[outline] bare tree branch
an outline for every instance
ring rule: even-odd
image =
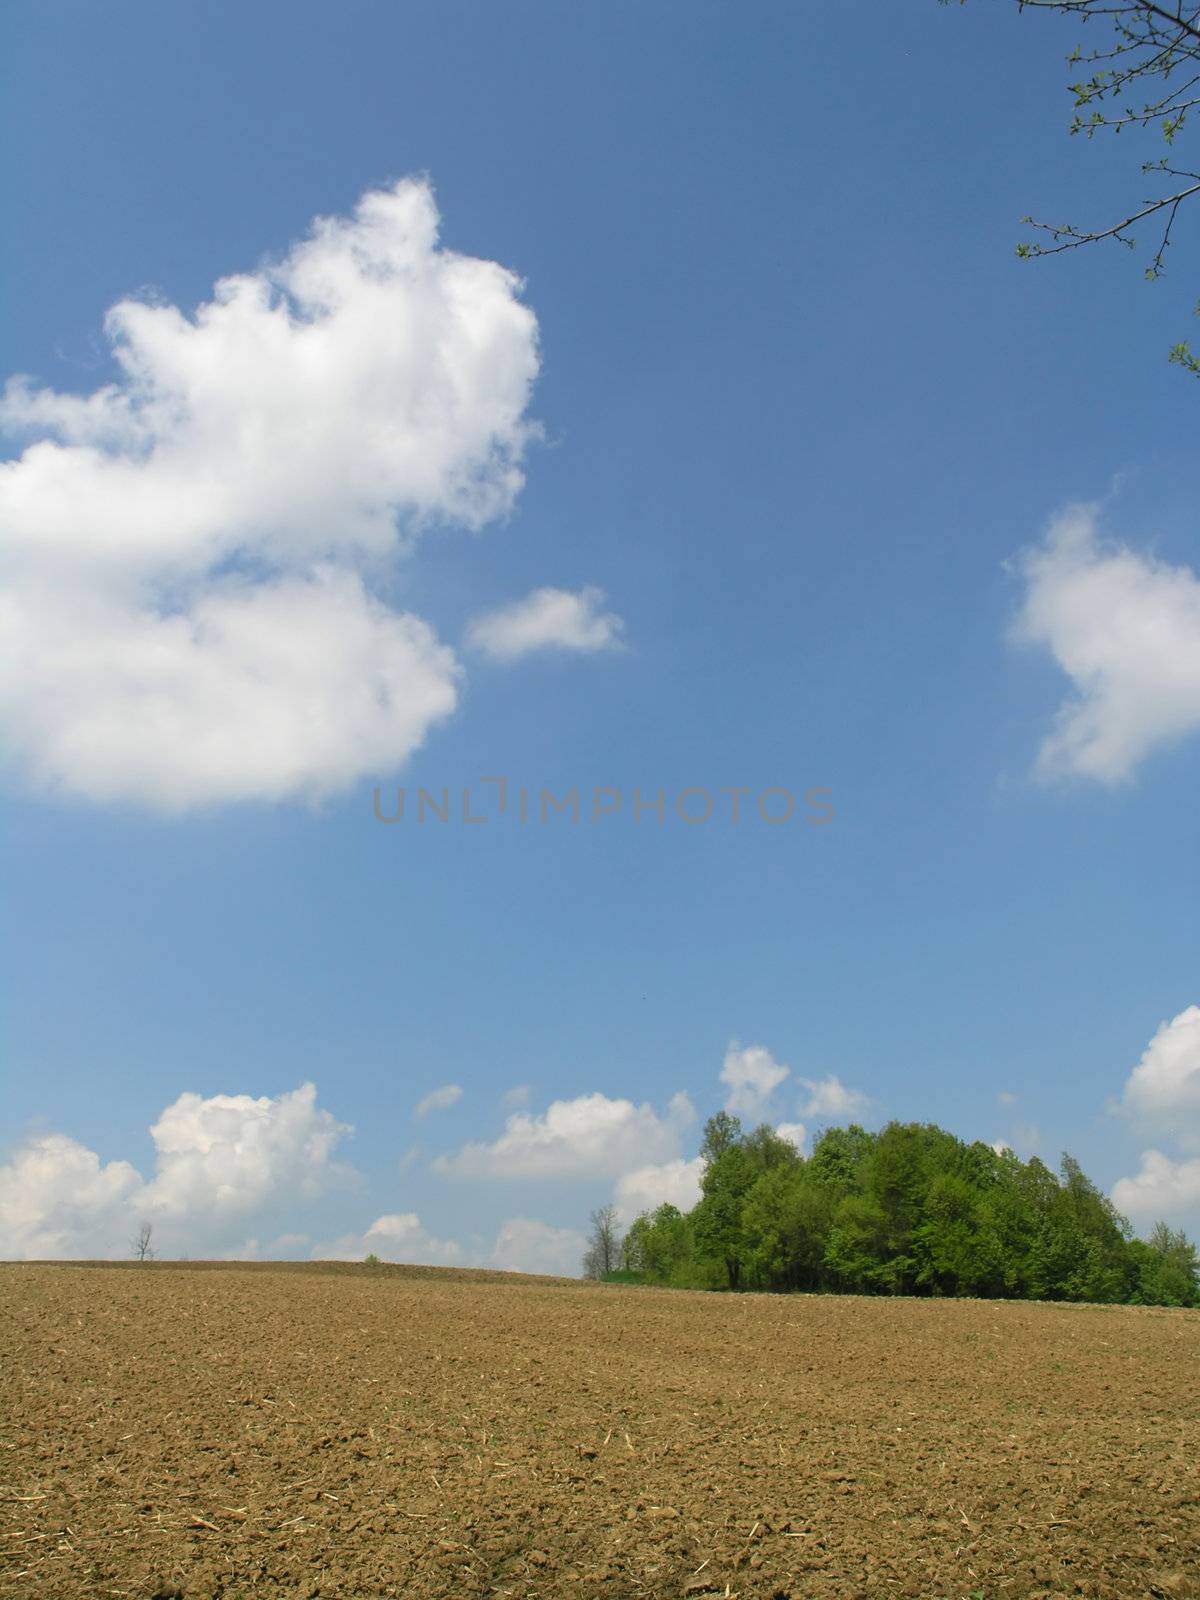
[[[1050,11],[1078,19],[1084,25],[1106,21],[1112,30],[1109,38],[1090,51],[1078,45],[1067,58],[1069,66],[1085,63],[1091,75],[1069,84],[1076,111],[1068,131],[1092,137],[1103,130],[1117,134],[1130,127],[1144,132],[1157,128],[1166,144],[1174,150],[1193,113],[1200,113],[1200,5],[1177,0],[1173,6],[1166,0],[1017,0],[1018,11]],[[1104,226],[1078,227],[1070,223],[1052,224],[1027,215],[1023,224],[1051,237],[1051,244],[1023,241],[1017,245],[1017,255],[1029,260],[1111,240],[1133,249],[1137,243],[1128,230],[1148,218],[1161,218],[1161,230],[1145,271],[1150,279],[1162,277],[1180,207],[1200,194],[1200,173],[1159,160],[1142,162],[1141,170],[1188,181],[1172,191],[1144,201],[1120,220]],[[1200,360],[1184,342],[1172,348],[1169,360],[1200,377]],[[1125,101],[1135,85],[1155,85],[1140,106]]]
[[[1174,12],[1152,0],[1131,0],[1128,4],[1096,5],[1090,0],[1018,0],[1019,9],[1046,9],[1092,17],[1099,15],[1125,16],[1132,12],[1139,12],[1177,27],[1200,44],[1200,8],[1195,9],[1190,17],[1184,17],[1181,6]]]
[[[1022,244],[1017,246],[1017,253],[1024,258],[1056,254],[1112,237],[1133,249],[1136,241],[1125,236],[1125,230],[1144,218],[1169,209],[1163,234],[1146,275],[1153,277],[1160,275],[1165,251],[1169,245],[1171,229],[1179,206],[1187,199],[1200,192],[1200,180],[1174,194],[1151,201],[1140,210],[1105,229],[1082,231],[1069,224],[1051,225],[1026,216],[1023,220],[1026,225],[1049,232],[1057,242],[1049,246]]]

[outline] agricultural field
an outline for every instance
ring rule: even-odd
[[[1,1266],[3,1595],[52,1600],[80,1597],[523,1597],[761,1597],[765,1600],[1081,1596],[1200,1597],[1200,1311],[1050,1304],[702,1294],[433,1268],[158,1264]]]

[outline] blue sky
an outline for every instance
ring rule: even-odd
[[[23,660],[4,688],[8,1007],[0,1207],[3,1254],[125,1253],[130,1218],[150,1217],[171,1252],[386,1255],[572,1269],[590,1207],[688,1194],[701,1121],[721,1104],[813,1134],[825,1120],[924,1119],[1055,1162],[1067,1148],[1134,1216],[1200,1225],[1200,995],[1196,994],[1200,651],[1195,383],[1165,361],[1195,304],[1196,218],[1181,216],[1171,273],[1153,285],[1121,249],[1018,263],[1023,214],[1104,221],[1142,191],[1137,149],[1067,139],[1066,26],[995,3],[827,8],[709,5],[125,5],[116,10],[55,1],[5,14],[3,373],[28,377],[5,402],[3,602]],[[415,790],[448,788],[496,811],[484,774],[509,778],[510,809],[483,826],[416,821]],[[717,796],[704,826],[630,816],[633,789]],[[584,819],[518,825],[517,786],[582,791]],[[797,796],[795,820],[768,826],[755,799],[768,786]],[[374,821],[374,786],[410,794],[399,824]],[[832,822],[800,820],[811,787],[832,791]],[[595,785],[622,792],[618,815],[588,820]],[[723,787],[750,791],[736,827]]]

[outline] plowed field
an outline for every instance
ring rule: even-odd
[[[800,1297],[731,1297],[416,1268],[152,1265],[0,1267],[2,1595],[54,1600],[107,1596],[262,1597],[761,1597],[765,1600],[867,1597],[1200,1596],[1200,1313],[1151,1309]]]

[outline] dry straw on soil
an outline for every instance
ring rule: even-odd
[[[0,1350],[3,1358],[2,1595],[54,1600],[119,1596],[251,1597],[702,1597],[939,1597],[1200,1597],[1200,1312],[1001,1303],[722,1296],[585,1285],[559,1280],[403,1268],[158,1265],[0,1267]]]

